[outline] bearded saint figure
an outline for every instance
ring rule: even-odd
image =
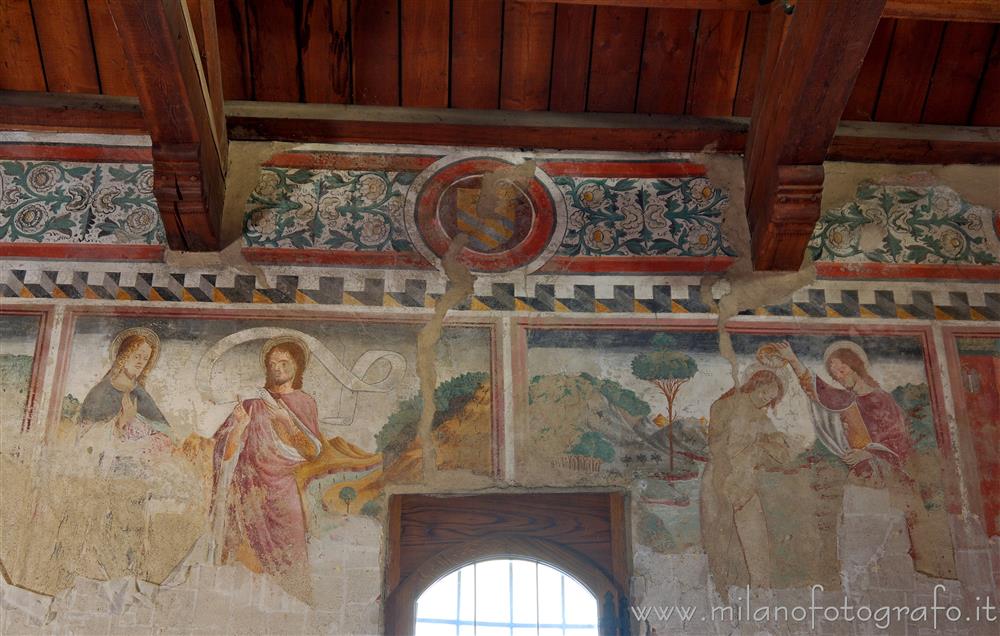
[[[289,591],[306,600],[312,598],[308,563],[306,514],[295,475],[297,469],[322,451],[317,405],[313,397],[301,390],[309,353],[305,344],[295,337],[278,337],[266,342],[260,354],[266,377],[264,387],[251,397],[242,397],[228,418],[215,434],[214,469],[213,528],[220,563],[239,562],[253,571],[271,574]]]
[[[768,414],[768,409],[777,405],[784,393],[783,383],[774,371],[767,369],[753,370],[740,386],[727,392],[711,405],[708,434],[709,458],[703,471],[700,501],[702,541],[708,556],[709,568],[717,590],[726,603],[730,586],[762,588],[771,588],[771,569],[770,540],[757,477],[761,469],[783,465],[791,455],[785,436],[777,430]]]
[[[112,360],[111,367],[100,381],[87,394],[81,406],[79,421],[79,437],[85,434],[96,424],[111,424],[117,438],[126,441],[150,441],[154,447],[169,450],[172,444],[168,434],[170,429],[165,417],[145,388],[146,379],[157,361],[160,347],[159,338],[152,330],[145,328],[130,328],[117,334],[110,348]]]
[[[773,344],[775,354],[791,366],[811,403],[814,426],[819,440],[849,467],[849,484],[889,490],[891,504],[905,514],[914,564],[918,571],[941,578],[955,578],[953,553],[942,545],[941,538],[949,536],[946,528],[928,514],[913,476],[915,455],[909,424],[902,409],[889,392],[885,391],[871,374],[865,352],[856,343],[840,341],[830,345],[823,356],[826,369],[839,387],[835,386],[805,368],[787,342]]]

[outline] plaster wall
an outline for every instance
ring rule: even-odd
[[[633,633],[805,633],[807,622],[711,612],[713,606],[775,607],[860,605],[918,610],[936,603],[962,607],[964,620],[891,620],[892,633],[994,633],[997,626],[974,613],[1000,581],[1000,544],[985,513],[983,484],[996,477],[984,458],[997,413],[970,420],[969,399],[998,391],[976,360],[996,358],[1000,327],[1000,288],[994,280],[819,275],[812,262],[793,275],[754,274],[748,264],[740,161],[709,156],[688,156],[727,199],[719,226],[736,257],[726,270],[679,273],[476,271],[449,249],[437,270],[248,264],[233,251],[219,260],[168,254],[164,263],[2,261],[2,371],[2,632],[7,633],[377,633],[381,632],[387,498],[392,494],[607,489],[628,493]],[[300,484],[306,559],[288,568],[226,551],[227,541],[245,539],[216,513],[227,419],[265,382],[260,353],[273,338],[298,339],[311,352],[301,390],[314,399],[322,468]],[[873,382],[902,413],[906,451],[882,439],[906,461],[884,463],[880,478],[856,474],[817,437],[813,396],[788,365],[775,367],[784,396],[771,408],[725,406],[767,361],[766,346],[787,341],[810,376],[842,389],[824,359],[840,347],[860,351]],[[151,332],[156,355],[141,386],[156,410],[139,411],[147,428],[121,421],[120,396],[94,390],[110,374],[124,336]],[[718,549],[717,524],[705,524],[707,501],[737,511],[736,496],[705,479],[725,461],[738,464],[762,514],[737,522],[725,539],[752,530],[760,539],[736,554]],[[997,209],[988,169],[932,168],[920,187],[949,188],[975,208]],[[829,211],[859,201],[858,184],[882,168],[830,165]],[[661,354],[687,358],[694,367],[671,399],[637,360]],[[713,431],[755,430],[752,462],[713,444]],[[818,619],[820,633],[868,633],[875,622]],[[672,606],[695,607],[690,621],[658,613]],[[770,455],[757,447],[765,437],[785,448]],[[891,424],[877,418],[866,423],[875,437]],[[747,566],[763,557],[766,577]]]

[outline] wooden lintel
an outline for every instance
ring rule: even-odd
[[[837,129],[839,121],[876,28],[886,0],[856,0],[852,2],[801,2],[790,17],[777,7],[771,10],[767,39],[745,152],[746,205],[752,240],[752,254],[755,268],[762,270],[795,270],[800,267],[812,229],[819,217],[823,175],[822,167]]]
[[[151,134],[155,192],[171,249],[213,250],[218,248],[218,230],[224,199],[224,152],[225,136],[216,133],[225,127],[214,115],[191,23],[184,0],[108,0],[111,13],[128,58],[143,114]]]
[[[984,22],[1000,22],[1000,3],[995,0],[886,0],[882,17],[922,20]],[[768,11],[771,5],[761,4],[756,0],[514,0],[518,2],[535,3],[594,5],[667,9],[724,10],[731,11]],[[832,2],[841,0],[806,0],[810,2]],[[781,4],[783,0],[773,0],[772,4]],[[801,4],[802,0],[794,3]]]

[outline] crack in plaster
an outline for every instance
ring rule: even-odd
[[[770,304],[781,304],[797,290],[814,282],[816,278],[815,266],[808,255],[797,272],[773,272],[753,271],[752,246],[744,199],[744,177],[741,162],[714,160],[704,161],[710,180],[727,188],[731,194],[729,203],[723,214],[722,233],[737,253],[737,258],[723,275],[706,275],[701,280],[701,299],[718,317],[719,354],[730,363],[734,387],[739,385],[740,369],[728,330],[728,321],[742,311]]]

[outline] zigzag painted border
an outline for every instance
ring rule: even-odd
[[[374,271],[362,278],[361,289],[347,289],[345,275],[313,276],[307,284],[299,275],[277,274],[274,287],[260,286],[256,275],[231,275],[232,285],[220,284],[221,275],[208,273],[156,273],[148,271],[127,275],[132,284],[122,284],[123,272],[9,269],[0,271],[0,298],[57,300],[61,299],[230,304],[312,304],[330,306],[432,309],[442,294],[429,290],[427,279],[403,279],[400,291],[387,290],[385,277]],[[629,284],[618,284],[598,290],[594,284],[558,285],[537,283],[531,296],[518,294],[513,283],[493,283],[486,293],[477,293],[456,307],[459,311],[484,311],[600,314],[709,314],[713,312],[701,299],[700,284],[665,284],[640,287]],[[839,289],[839,300],[834,301],[826,289],[810,287],[795,293],[796,300],[742,312],[746,315],[816,318],[833,318],[1000,321],[1000,289],[981,293],[982,302],[973,304],[967,291],[911,291],[907,295],[887,288],[866,293],[858,289]],[[947,302],[939,302],[946,294]]]

